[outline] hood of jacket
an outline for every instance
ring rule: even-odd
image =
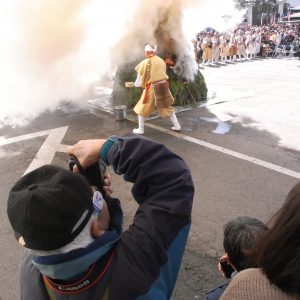
[[[90,244],[85,248],[76,249],[64,254],[58,254],[46,256],[34,256],[32,260],[33,264],[37,267],[42,274],[53,279],[64,280],[71,280],[79,277],[88,270],[88,268],[114,247],[121,237],[123,229],[123,213],[118,199],[111,198],[107,200],[108,208],[111,216],[110,225],[107,231],[97,239]]]

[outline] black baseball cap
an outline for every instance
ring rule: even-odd
[[[81,174],[77,174],[53,165],[45,165],[23,176],[12,188],[9,194],[7,206],[8,217],[17,239],[24,246],[30,249],[48,251],[60,248],[70,243],[82,230],[88,222],[93,211],[92,196],[92,189],[87,180]]]

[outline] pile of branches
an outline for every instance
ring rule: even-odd
[[[207,89],[205,81],[199,69],[195,77],[194,81],[188,81],[183,78],[175,73],[173,67],[168,67],[167,72],[169,79],[170,89],[175,101],[175,106],[180,106],[195,105],[202,101],[205,101],[207,97]],[[128,63],[119,68],[117,72],[114,80],[113,93],[113,105],[125,105],[129,108],[133,108],[134,106],[140,98],[142,93],[142,88],[125,88],[125,82],[135,82],[137,74],[134,69],[138,62],[134,62],[132,63]]]

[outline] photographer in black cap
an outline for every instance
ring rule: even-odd
[[[21,288],[21,299],[35,300],[52,299],[109,299],[113,300],[128,299],[170,299],[176,280],[190,227],[192,202],[194,190],[190,172],[184,161],[164,146],[148,139],[133,134],[122,137],[113,136],[105,140],[91,140],[81,141],[68,149],[68,154],[76,156],[80,164],[84,169],[98,162],[100,158],[118,174],[123,175],[125,180],[133,183],[132,194],[139,205],[132,225],[126,231],[122,232],[123,215],[119,200],[110,197],[109,180],[105,182],[106,200],[99,191],[93,189],[87,180],[74,165],[73,173],[59,167],[47,165],[29,173],[19,180],[11,190],[8,201],[8,216],[18,242],[26,247],[22,261],[20,272]]]

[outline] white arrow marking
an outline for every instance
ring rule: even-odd
[[[216,128],[211,132],[218,134],[224,134],[230,131],[231,127],[231,125],[230,125],[225,122],[219,120],[216,118],[202,117],[199,119],[212,123],[216,123],[218,124]]]
[[[224,122],[231,121],[233,120],[233,117],[229,114],[225,112],[221,111],[220,110],[218,107],[214,106],[210,107],[208,109],[211,113],[215,115],[217,119]]]
[[[61,152],[65,152],[67,145],[61,145],[61,142],[65,135],[68,129],[68,126],[64,127],[48,130],[30,134],[20,136],[13,138],[8,139],[2,138],[0,141],[0,146],[6,145],[26,140],[47,135],[48,136],[38,152],[33,160],[30,165],[25,172],[24,175],[33,170],[43,165],[51,163],[53,159],[55,154],[57,151]]]

